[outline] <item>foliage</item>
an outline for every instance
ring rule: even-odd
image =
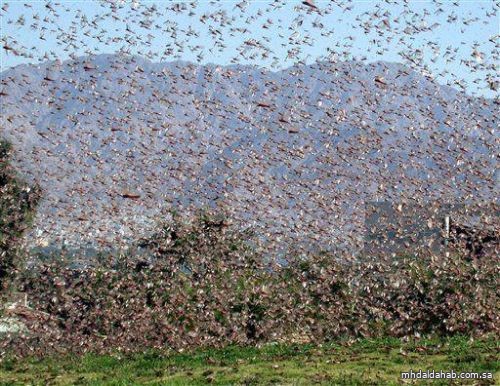
[[[9,280],[13,275],[15,271],[19,256],[18,241],[22,233],[30,223],[32,214],[39,197],[39,192],[37,188],[33,189],[19,181],[8,162],[11,149],[10,145],[6,142],[0,140],[0,287],[4,289],[8,286]]]
[[[203,215],[190,223],[179,221],[165,225],[158,234],[143,242],[153,257],[149,260],[126,259],[117,270],[116,264],[80,270],[70,269],[62,265],[42,264],[37,271],[26,272],[19,280],[20,290],[27,292],[33,309],[40,312],[25,320],[31,330],[27,336],[14,336],[4,342],[4,346],[20,355],[33,354],[46,355],[52,352],[106,352],[110,350],[133,351],[155,348],[187,349],[194,347],[221,347],[229,345],[252,345],[270,342],[307,342],[322,343],[343,337],[420,336],[466,334],[471,336],[496,335],[499,327],[498,258],[493,256],[478,262],[463,260],[456,256],[424,260],[398,260],[393,264],[381,261],[351,264],[341,263],[328,254],[320,254],[303,259],[289,258],[288,265],[269,264],[249,247],[248,235],[230,232],[222,220]]]

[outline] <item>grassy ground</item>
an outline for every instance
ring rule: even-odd
[[[398,339],[368,340],[322,345],[267,345],[261,348],[245,347],[229,347],[224,349],[202,350],[186,353],[169,353],[153,352],[126,356],[120,355],[46,358],[42,360],[29,359],[19,360],[4,360],[0,366],[0,384],[13,384],[108,385],[203,385],[207,384],[230,385],[238,384],[247,385],[309,385],[313,384],[342,385],[385,385],[411,383],[400,379],[400,373],[407,370],[432,369],[436,371],[471,371],[478,372],[489,371],[494,373],[494,380],[464,383],[445,381],[419,384],[478,384],[483,385],[500,384],[498,355],[499,343],[495,339],[471,341],[461,336],[447,340],[421,340],[417,342],[403,343]]]

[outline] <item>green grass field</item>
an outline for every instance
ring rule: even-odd
[[[41,360],[29,359],[15,360],[5,359],[0,368],[0,383],[7,385],[27,384],[46,385],[50,384],[65,385],[199,385],[211,384],[222,385],[267,385],[271,384],[286,385],[307,385],[314,384],[337,385],[385,385],[410,384],[413,382],[400,380],[401,371],[425,369],[452,371],[494,372],[494,379],[490,380],[451,383],[445,380],[417,384],[468,384],[485,385],[500,384],[498,356],[500,343],[495,339],[472,341],[463,337],[457,337],[447,340],[426,340],[404,343],[397,339],[368,340],[357,341],[353,343],[341,342],[317,346],[309,344],[291,345],[266,345],[260,348],[248,347],[230,347],[223,349],[208,349],[183,353],[153,352],[130,355],[119,354],[102,356],[88,355],[81,357],[54,357]]]

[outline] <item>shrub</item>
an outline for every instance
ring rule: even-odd
[[[480,262],[467,261],[456,256],[433,260],[413,260],[391,264],[386,262],[341,264],[331,255],[321,254],[302,259],[289,258],[285,266],[268,263],[249,247],[248,235],[229,231],[222,220],[203,215],[189,223],[177,219],[141,244],[150,249],[152,258],[148,261],[128,257],[117,270],[116,264],[83,270],[71,270],[61,265],[42,264],[36,272],[24,273],[20,280],[21,289],[28,292],[33,307],[41,312],[38,317],[29,319],[31,333],[3,343],[20,354],[35,353],[42,355],[52,351],[101,352],[112,350],[133,351],[167,347],[177,349],[204,346],[224,346],[230,344],[252,344],[281,341],[310,341],[319,342],[346,337],[410,336],[467,334],[476,336],[498,333],[498,258],[493,256]]]

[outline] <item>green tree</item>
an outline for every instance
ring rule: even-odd
[[[19,240],[24,230],[27,229],[31,221],[35,208],[40,196],[40,192],[38,188],[30,187],[18,178],[12,168],[9,162],[11,151],[11,145],[5,141],[0,140],[0,288],[2,291],[6,289],[16,271],[16,268],[20,262]]]

